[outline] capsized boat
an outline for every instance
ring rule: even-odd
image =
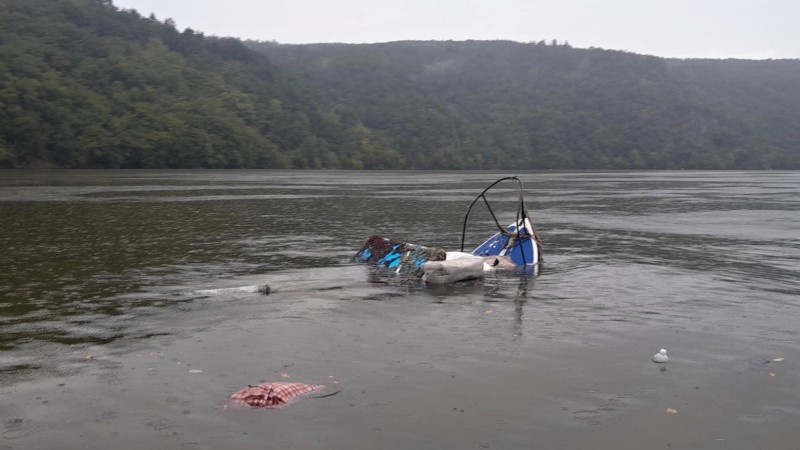
[[[446,251],[440,248],[430,247],[398,241],[379,236],[371,236],[353,258],[355,262],[365,263],[387,269],[398,276],[421,277],[428,283],[447,283],[483,277],[485,271],[507,268],[537,269],[542,260],[541,243],[529,213],[524,202],[522,181],[516,177],[505,177],[494,182],[481,192],[470,205],[464,219],[460,251]],[[464,251],[468,219],[476,203],[482,198],[498,230],[470,253]],[[493,209],[486,195],[490,190],[503,182],[511,182],[517,195],[517,207],[515,221],[505,227],[501,226]]]
[[[524,202],[524,198],[522,181],[516,177],[506,177],[496,181],[484,190],[471,204],[465,216],[462,234],[461,249],[463,253],[469,215],[478,200],[483,200],[498,230],[499,231],[472,251],[473,255],[484,257],[505,257],[510,259],[514,265],[522,267],[542,263],[541,243]],[[516,220],[506,227],[501,226],[486,196],[487,192],[504,181],[511,181],[516,192],[518,201],[516,213]]]

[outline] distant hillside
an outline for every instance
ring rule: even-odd
[[[741,61],[673,60],[612,51],[574,49],[567,46],[493,41],[443,42],[403,42],[363,45],[284,45],[211,37],[192,30],[177,31],[171,20],[162,21],[115,7],[110,0],[0,0],[0,168],[51,167],[76,168],[319,168],[348,169],[461,169],[800,168],[800,61]]]
[[[170,21],[162,22],[131,11],[120,11],[107,0],[0,0],[0,167],[207,168],[263,167],[267,168],[316,167],[375,168],[398,164],[399,155],[372,142],[370,132],[354,120],[318,107],[300,87],[259,54],[233,39],[208,38],[189,29],[179,33]]]
[[[800,61],[677,60],[595,49],[576,49],[561,45],[527,44],[503,41],[422,42],[357,45],[335,44],[300,45],[248,42],[249,46],[262,52],[276,65],[314,85],[321,93],[320,102],[352,113],[369,128],[386,134],[391,146],[414,168],[576,168],[583,169],[660,168],[718,168],[723,169],[800,168]]]

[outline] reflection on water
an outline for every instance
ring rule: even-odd
[[[618,358],[617,350],[660,335],[661,341],[647,344],[645,361],[669,338],[686,357],[704,344],[679,341],[693,332],[714,336],[713,349],[738,344],[740,360],[762,357],[747,353],[795,348],[800,342],[795,319],[800,311],[800,173],[793,172],[524,173],[527,203],[542,235],[545,263],[540,274],[496,273],[481,281],[442,286],[386,279],[348,261],[371,234],[448,249],[459,248],[463,215],[474,196],[503,173],[214,172],[58,171],[54,172],[0,172],[0,387],[99,370],[105,383],[135,383],[113,361],[98,358],[94,367],[80,358],[89,353],[121,358],[154,345],[177,345],[197,337],[206,353],[217,347],[220,365],[239,365],[251,338],[270,342],[286,361],[321,347],[315,363],[346,373],[354,364],[364,383],[379,383],[368,372],[400,381],[406,369],[438,386],[434,375],[417,373],[427,367],[447,371],[468,363],[510,377],[509,386],[530,367],[517,362],[546,357],[549,342],[597,350],[592,370],[605,371],[604,360]],[[592,422],[653,394],[645,385],[588,408],[595,398],[549,399],[552,418],[573,407],[567,418],[590,416]],[[494,231],[492,219],[478,211],[472,215],[468,240],[474,246]],[[580,349],[571,356],[548,358],[546,367],[577,368]],[[506,191],[492,205],[509,205],[500,222],[514,220],[513,195]],[[577,369],[569,377],[583,389],[592,377]],[[548,389],[568,397],[575,387],[552,382]],[[465,389],[487,382],[475,373],[462,382]],[[150,364],[150,375],[168,376],[167,367]],[[28,429],[11,422],[6,432],[16,436]],[[711,343],[695,354],[701,360],[712,356]],[[256,285],[270,284],[270,296],[258,295]],[[287,442],[303,447],[303,437],[290,435]],[[626,377],[611,371],[603,383]],[[441,395],[453,402],[459,390]],[[522,428],[536,428],[542,416]],[[511,417],[498,428],[513,428]],[[428,349],[432,359],[417,360]]]

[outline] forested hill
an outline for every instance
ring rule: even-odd
[[[306,80],[322,92],[321,103],[347,109],[369,128],[386,134],[389,146],[399,150],[411,167],[463,168],[467,167],[572,168],[588,169],[607,168],[800,168],[800,60],[757,61],[737,60],[678,60],[596,49],[577,49],[555,43],[526,44],[504,41],[428,42],[423,41],[360,45],[332,44],[300,45],[248,42],[280,67]]]
[[[0,0],[0,167],[171,168],[310,167],[372,168],[398,165],[402,159],[395,153],[372,143],[372,134],[355,120],[319,107],[298,83],[283,74],[263,56],[234,39],[210,38],[189,29],[179,32],[170,20],[163,21],[118,9],[108,0]]]
[[[176,29],[173,22],[115,7],[110,0],[0,0],[0,167],[163,168],[518,169],[724,168],[800,168],[800,61],[745,61],[673,60],[598,49],[576,49],[563,45],[527,44],[498,41],[438,42],[402,42],[362,45],[284,45],[205,36],[199,31]]]

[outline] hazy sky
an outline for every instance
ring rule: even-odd
[[[145,16],[154,12],[159,19],[172,18],[181,30],[187,27],[213,35],[277,41],[281,43],[307,43],[330,42],[365,43],[405,40],[485,40],[504,39],[524,42],[555,39],[568,42],[575,47],[597,47],[670,57],[745,58],[800,58],[800,0],[438,0],[113,0],[116,6],[135,9]]]

